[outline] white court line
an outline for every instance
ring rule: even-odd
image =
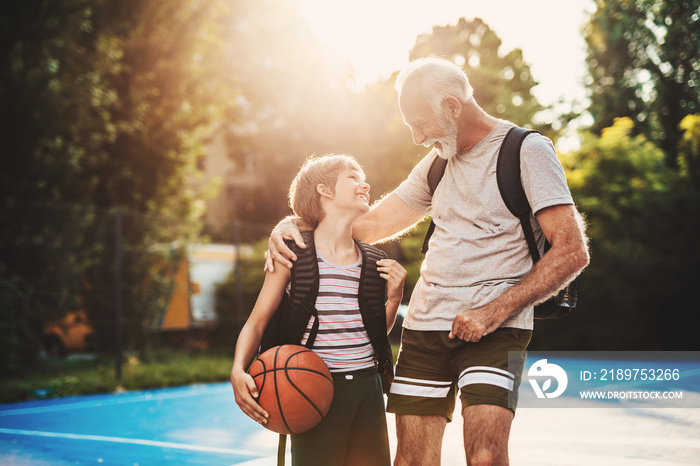
[[[155,441],[150,440],[103,436],[62,433],[0,428],[0,434],[21,435],[39,437],[60,438],[80,440],[86,440],[148,446],[214,453],[219,453],[255,457],[259,457],[267,455],[256,452],[209,446],[193,445],[169,442]]]
[[[184,390],[171,393],[163,393],[159,394],[132,392],[114,395],[114,397],[109,399],[68,403],[40,407],[13,409],[0,411],[0,416],[40,413],[86,408],[108,406],[129,403],[155,401],[200,396],[204,394],[221,393],[232,391],[229,384],[224,384],[221,388],[213,389],[205,389]]]

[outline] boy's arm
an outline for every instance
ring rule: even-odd
[[[390,259],[384,259],[377,262],[379,272],[381,277],[387,281],[387,300],[385,308],[386,310],[386,318],[387,334],[391,331],[395,322],[397,312],[403,297],[403,291],[407,272],[397,261]]]
[[[279,267],[274,271],[266,274],[265,280],[250,316],[240,332],[236,346],[231,374],[231,382],[234,392],[235,400],[243,412],[257,422],[265,425],[268,414],[255,400],[259,395],[253,378],[247,373],[247,369],[253,360],[259,347],[263,333],[280,302],[291,274],[290,270],[284,267]]]

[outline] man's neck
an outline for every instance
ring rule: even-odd
[[[478,106],[475,101],[472,100],[465,105],[465,110],[458,121],[458,125],[460,138],[459,151],[461,152],[469,150],[489,135],[494,128],[498,125],[500,120],[490,115]]]

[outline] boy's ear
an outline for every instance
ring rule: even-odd
[[[329,188],[326,185],[322,184],[318,184],[316,187],[317,192],[321,195],[321,197],[333,198],[333,194]]]

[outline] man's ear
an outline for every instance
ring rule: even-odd
[[[462,103],[456,98],[452,96],[448,96],[443,99],[443,105],[448,113],[450,115],[454,118],[458,118],[462,111]]]
[[[322,184],[318,184],[316,187],[317,192],[323,197],[329,198],[333,198],[333,194],[329,188],[326,185]]]

